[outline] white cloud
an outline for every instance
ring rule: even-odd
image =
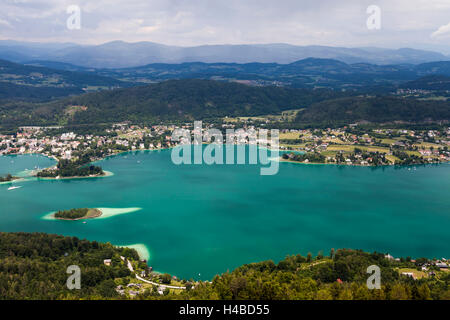
[[[6,20],[0,18],[0,25],[7,26],[5,27],[10,27],[10,28],[12,27],[10,23]]]
[[[406,47],[448,46],[450,52],[450,45],[445,42],[443,36],[449,32],[450,0],[349,0],[345,1],[325,0],[189,0],[32,0],[0,0],[0,38],[31,41],[60,42],[74,42],[96,44],[114,40],[137,41],[149,41],[186,46],[208,44],[277,43],[289,43],[299,45],[312,45]],[[82,29],[75,32],[68,31],[66,27],[66,7],[73,4],[80,5],[82,13]],[[381,8],[382,29],[371,33],[366,26],[367,15],[366,8],[374,3]]]
[[[448,25],[444,25],[440,27],[434,32],[431,35],[432,38],[434,38],[445,35],[450,35],[450,23],[446,24]]]

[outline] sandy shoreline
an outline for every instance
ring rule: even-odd
[[[115,245],[115,246],[123,248],[127,248],[134,249],[136,250],[138,254],[140,259],[146,260],[148,262],[150,259],[150,252],[148,248],[145,244],[139,243],[140,244],[121,245]]]
[[[83,176],[65,177],[35,177],[39,180],[63,180],[80,179],[99,178],[109,177],[114,175],[114,173],[109,171],[103,170],[104,174],[103,175],[87,176]]]
[[[142,208],[92,208],[100,211],[101,215],[95,217],[95,220],[107,219],[112,217],[129,213],[136,212],[142,210]],[[52,220],[71,221],[75,221],[75,219],[64,219],[59,219],[54,216],[57,211],[54,211],[47,213],[40,218],[43,220]],[[87,219],[85,218],[79,218],[81,219],[76,219],[77,220]]]
[[[10,181],[6,181],[0,182],[0,185],[7,184],[11,184],[21,182],[26,180],[23,178],[17,178],[19,179],[14,179]]]

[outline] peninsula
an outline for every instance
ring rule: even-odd
[[[11,182],[15,180],[17,180],[20,178],[16,177],[15,177],[10,174],[6,175],[5,177],[1,176],[0,177],[0,183],[5,182]]]

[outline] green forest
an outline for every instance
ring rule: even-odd
[[[172,80],[144,86],[91,93],[43,103],[16,101],[7,101],[0,104],[0,127],[4,129],[27,125],[98,125],[129,121],[136,123],[158,123],[162,121],[188,121],[228,117],[251,116],[278,114],[285,110],[304,109],[290,125],[320,124],[327,126],[336,126],[358,121],[365,121],[377,123],[397,121],[404,121],[417,123],[450,119],[450,103],[446,101],[428,100],[389,96],[357,96],[353,93],[323,89],[298,89],[278,87],[254,87],[241,84],[206,80]],[[72,106],[83,106],[72,113]]]
[[[55,169],[46,169],[38,172],[37,177],[45,178],[49,177],[53,178],[58,177],[85,177],[95,175],[103,175],[104,173],[101,167],[92,165],[86,165],[92,160],[88,159],[80,159],[76,161],[72,161],[67,159],[60,159]]]
[[[335,123],[346,124],[361,121],[365,121],[377,123],[400,121],[417,122],[444,120],[450,120],[450,103],[446,101],[426,101],[409,98],[385,97],[348,97],[329,100],[313,104],[303,112],[298,113],[296,122],[301,123]]]
[[[55,218],[74,219],[78,219],[83,217],[86,216],[89,210],[88,208],[80,208],[78,209],[74,209],[59,211],[55,213]]]
[[[37,233],[33,234],[19,233],[0,233],[0,299],[83,299],[87,298],[98,299],[111,297],[115,295],[115,279],[129,276],[130,272],[125,265],[120,263],[122,256],[137,260],[138,256],[136,251],[131,249],[114,247],[110,244],[105,244],[83,240],[73,237],[67,237]],[[66,283],[68,276],[66,269],[72,265],[78,265],[81,269],[81,290],[67,290]],[[109,268],[103,264],[104,259],[112,259],[114,263]]]
[[[278,263],[267,261],[244,265],[230,272],[215,276],[211,282],[185,282],[188,289],[179,294],[167,291],[162,295],[158,294],[155,289],[147,289],[135,299],[206,299],[239,300],[243,299],[260,300],[428,300],[450,300],[450,271],[441,271],[435,266],[430,266],[430,276],[415,280],[399,273],[399,267],[420,270],[420,265],[430,261],[424,257],[412,261],[411,257],[402,258],[398,261],[386,259],[383,253],[368,253],[358,250],[343,249],[329,252],[326,256],[321,253],[314,257],[309,253],[306,257],[299,254],[287,257]],[[127,268],[120,256],[140,264],[137,252],[132,249],[115,247],[111,245],[69,237],[39,233],[0,233],[0,299],[127,299],[118,294],[115,289],[118,284],[126,284],[134,277]],[[78,265],[81,270],[81,290],[66,289],[67,266]],[[379,266],[381,271],[381,289],[369,290],[366,285],[368,276],[366,268],[372,265]],[[104,259],[111,259],[111,266],[104,265]]]
[[[444,272],[438,277],[416,280],[399,274],[395,268],[408,265],[412,268],[418,268],[416,263],[410,262],[410,258],[397,262],[386,259],[384,254],[378,253],[366,253],[359,250],[344,249],[331,252],[327,258],[321,254],[314,258],[309,253],[306,258],[300,255],[290,256],[276,264],[272,261],[251,264],[240,267],[230,273],[216,276],[213,280],[211,285],[204,284],[191,291],[186,293],[186,298],[205,299],[245,299],[268,300],[409,300],[450,299],[450,272]],[[381,268],[381,289],[368,290],[366,283],[368,277],[367,266],[376,265]]]

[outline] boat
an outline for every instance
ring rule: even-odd
[[[9,191],[21,188],[21,186],[11,186],[13,187],[9,187],[8,190]]]

